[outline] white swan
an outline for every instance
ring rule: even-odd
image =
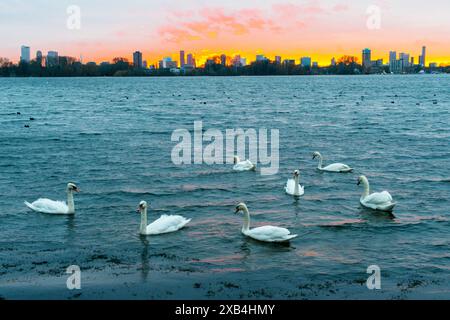
[[[285,192],[290,195],[297,196],[303,196],[304,194],[304,187],[299,184],[300,173],[299,170],[295,170],[293,174],[293,179],[289,179],[285,187]]]
[[[257,228],[250,229],[250,215],[249,211],[247,207],[244,203],[240,203],[236,208],[235,214],[242,212],[244,213],[244,224],[242,229],[242,233],[246,236],[259,241],[268,242],[286,242],[297,237],[299,235],[292,235],[288,229],[278,227],[270,226],[265,226]]]
[[[183,216],[173,215],[168,216],[163,214],[160,218],[149,225],[147,225],[147,210],[148,206],[147,202],[143,201],[139,205],[137,212],[141,214],[140,235],[156,235],[169,233],[177,231],[181,229],[187,225],[191,220],[185,219]]]
[[[363,184],[364,186],[364,192],[360,199],[361,205],[367,208],[375,210],[391,212],[396,204],[393,200],[392,196],[386,191],[379,193],[374,193],[370,194],[370,188],[368,180],[365,176],[360,176],[358,180],[358,185]]]
[[[340,163],[336,163],[323,167],[323,159],[322,155],[318,152],[314,152],[313,155],[313,160],[317,158],[319,158],[319,163],[318,170],[322,171],[331,172],[347,173],[353,171],[353,169],[347,165]]]
[[[233,170],[236,171],[254,171],[256,170],[256,166],[249,160],[243,161],[242,162],[238,156],[234,156],[234,165]]]
[[[74,203],[73,192],[78,192],[80,191],[76,185],[72,183],[68,183],[67,188],[67,203],[60,201],[55,201],[47,199],[39,199],[31,204],[25,201],[25,205],[34,211],[41,213],[49,214],[72,215],[75,213],[75,207]]]

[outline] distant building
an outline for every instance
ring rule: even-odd
[[[256,58],[256,62],[261,62],[269,60],[263,55],[257,55]]]
[[[372,64],[371,55],[371,51],[369,48],[365,48],[362,52],[362,65],[365,70],[367,70],[371,68]]]
[[[389,54],[389,64],[391,71],[392,72],[393,72],[392,70],[396,60],[397,60],[397,52],[395,51],[390,51]]]
[[[173,61],[171,57],[164,57],[162,61],[162,68],[167,69],[174,69],[178,67],[178,63],[177,61]]]
[[[434,69],[438,67],[438,64],[436,63],[430,63],[429,66],[430,69]]]
[[[137,51],[133,53],[133,64],[135,68],[143,68],[143,66],[142,53],[139,51]]]
[[[185,63],[185,52],[186,51],[182,50],[180,52],[180,66],[181,68],[184,67]]]
[[[285,59],[283,62],[284,67],[295,67],[296,64],[294,59]]]
[[[313,62],[312,65],[313,68],[318,68],[319,67],[318,62]]]
[[[223,66],[226,66],[227,56],[224,54],[222,54],[220,58],[221,62],[222,67]]]
[[[143,68],[147,69],[148,68],[148,64],[146,60],[144,60],[143,63]]]
[[[36,53],[36,60],[37,64],[41,65],[42,67],[43,65],[43,56],[42,51],[38,50]]]
[[[402,61],[403,68],[408,68],[410,64],[410,55],[406,53],[400,53],[399,58],[399,60],[403,60]]]
[[[242,60],[240,55],[236,55],[232,60],[232,65],[235,67],[241,67],[242,65]]]
[[[192,68],[196,68],[196,62],[194,56],[192,54],[188,54],[187,57],[187,63],[188,65],[194,67]]]
[[[336,60],[334,56],[331,60],[331,66],[336,66]]]
[[[423,67],[427,66],[426,65],[426,48],[424,45],[422,48],[422,53],[419,57],[419,64]]]
[[[411,57],[411,60],[410,65],[413,66],[415,65],[415,61],[414,57]]]
[[[247,65],[247,59],[245,58],[241,58],[240,61],[241,66],[244,67]]]
[[[20,61],[28,63],[30,63],[31,58],[30,57],[30,47],[26,46],[21,46],[21,54]]]
[[[49,51],[47,54],[47,58],[46,65],[49,67],[55,66],[59,64],[59,57],[58,52],[54,51]]]
[[[282,58],[281,56],[275,56],[275,63],[280,64],[281,64]]]
[[[302,57],[300,60],[300,64],[302,67],[306,67],[311,68],[312,62],[311,58],[309,57]]]

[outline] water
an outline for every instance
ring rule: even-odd
[[[197,298],[204,299],[272,298],[289,299],[325,299],[366,298],[371,299],[450,298],[449,207],[450,196],[449,149],[449,126],[450,76],[426,76],[182,78],[70,79],[0,79],[0,298],[63,299],[101,299],[106,298],[161,299]],[[171,132],[182,127],[193,131],[193,121],[203,120],[204,129],[265,128],[280,130],[280,172],[275,176],[262,176],[257,173],[232,173],[229,165],[201,165],[177,167],[171,163]],[[245,238],[240,233],[242,217],[233,215],[235,204],[245,200],[253,214],[253,226],[268,224],[286,227],[302,236],[287,246],[262,244]],[[146,238],[138,236],[139,216],[135,211],[140,199],[151,202],[150,218],[156,218],[163,213],[178,214],[194,219],[187,229],[170,235]],[[83,192],[75,196],[77,212],[74,218],[31,213],[22,203],[42,197],[65,200],[65,184],[75,181]],[[398,204],[393,217],[364,210],[358,205],[362,188],[355,185],[358,174],[368,175],[373,191],[389,190]],[[351,174],[323,174],[315,170],[317,163],[311,156],[317,149],[328,161],[347,163],[357,170]],[[306,195],[297,202],[282,191],[285,183],[296,168],[301,168],[301,182],[305,187]],[[82,291],[66,290],[66,267],[79,264],[82,271]],[[380,265],[383,289],[372,292],[366,288],[367,268],[371,265]]]

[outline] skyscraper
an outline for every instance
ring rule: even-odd
[[[135,68],[142,68],[143,66],[142,53],[139,51],[137,51],[133,53],[133,64]]]
[[[312,62],[312,61],[310,57],[303,57],[300,59],[300,63],[302,67],[309,67],[310,69]]]
[[[54,51],[49,51],[47,55],[47,64],[46,62],[47,67],[55,66],[59,64],[59,57],[58,52]]]
[[[410,55],[406,53],[400,53],[399,56],[399,61],[400,59],[402,61],[401,65],[402,63],[403,68],[409,67],[410,59]]]
[[[182,50],[180,52],[180,66],[181,68],[184,67],[185,63],[185,52],[186,51]]]
[[[221,64],[222,66],[226,66],[227,56],[224,54],[222,54],[221,57]]]
[[[21,46],[21,54],[20,61],[22,61],[28,63],[30,62],[30,47],[26,46]]]
[[[275,61],[277,64],[281,64],[282,60],[282,57],[280,56],[275,56]]]
[[[187,64],[195,68],[196,66],[195,58],[194,58],[192,54],[188,54],[187,57]]]
[[[422,54],[419,58],[419,64],[424,67],[426,66],[426,46],[423,46],[422,49]]]
[[[336,60],[334,56],[331,60],[331,66],[336,66]]]
[[[369,69],[371,66],[371,50],[369,48],[365,48],[362,52],[362,64],[364,69]]]

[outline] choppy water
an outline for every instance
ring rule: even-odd
[[[0,79],[0,298],[251,298],[313,299],[318,298],[449,298],[450,156],[450,76],[401,76],[331,77],[59,79]],[[193,129],[193,121],[202,120],[205,128],[271,128],[280,130],[280,173],[273,176],[262,176],[256,173],[233,174],[230,167],[201,165],[177,167],[171,163],[172,131],[179,128]],[[262,244],[245,238],[240,234],[242,219],[232,211],[239,201],[246,201],[253,215],[253,226],[268,224],[283,226],[302,235],[288,247]],[[134,210],[141,199],[152,204],[151,218],[164,213],[180,214],[193,219],[189,227],[178,233],[145,239],[138,235],[139,216]],[[82,190],[76,197],[77,214],[72,218],[31,213],[22,203],[42,197],[65,200],[65,184],[74,180]],[[374,191],[389,190],[398,203],[394,218],[364,210],[359,206],[360,188],[356,186],[356,177],[362,173],[368,176]],[[312,151],[321,151],[328,161],[347,163],[357,169],[353,174],[323,174],[316,171],[317,162],[310,159]],[[284,194],[283,187],[293,170],[301,168],[301,183],[305,185],[306,195],[298,201]],[[82,268],[82,291],[74,292],[66,290],[66,267],[76,264]],[[382,276],[382,291],[369,291],[365,286],[367,266],[380,265]]]

